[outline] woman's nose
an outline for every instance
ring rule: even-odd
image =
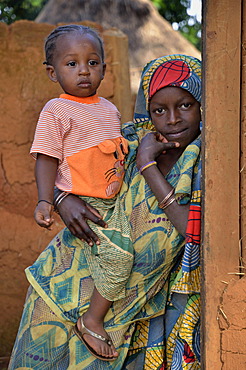
[[[176,110],[174,109],[169,111],[168,123],[173,125],[177,123],[178,121],[178,115]]]

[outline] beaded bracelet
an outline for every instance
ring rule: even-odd
[[[41,201],[40,199],[37,203],[37,205],[41,202],[45,202],[51,205],[53,205],[53,203],[49,202],[51,201],[41,199]]]
[[[139,171],[141,175],[143,171],[153,165],[155,165],[158,163],[155,161],[151,161],[141,167],[140,167]]]

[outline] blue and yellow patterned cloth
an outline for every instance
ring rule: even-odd
[[[66,227],[59,233],[43,252],[33,266],[26,270],[30,286],[9,369],[68,369],[72,370],[117,369],[200,369],[199,339],[200,281],[199,258],[200,225],[199,223],[201,190],[200,186],[201,168],[200,154],[201,142],[200,136],[188,146],[166,177],[167,181],[175,188],[176,199],[182,204],[191,203],[186,239],[178,233],[158,204],[157,200],[136,167],[136,153],[140,140],[152,126],[146,109],[148,94],[144,97],[142,84],[141,84],[134,121],[124,125],[122,131],[124,136],[128,141],[130,150],[127,158],[125,179],[120,194],[120,199],[130,225],[134,250],[134,262],[131,275],[126,285],[126,297],[118,300],[114,301],[106,317],[105,326],[119,352],[119,357],[113,362],[104,362],[93,357],[73,333],[72,328],[78,317],[87,310],[93,287],[93,282],[85,253],[80,241],[73,236]],[[188,65],[200,66],[199,61],[180,55],[165,57],[165,59],[183,59]],[[153,64],[164,60],[160,58],[144,68],[142,82],[148,72],[151,81],[149,69]]]

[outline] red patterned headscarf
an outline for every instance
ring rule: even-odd
[[[151,79],[149,89],[149,101],[155,93],[161,89],[167,86],[176,86],[180,87],[183,82],[188,79],[191,75],[191,70],[187,64],[182,60],[172,60],[165,62],[158,67],[154,73]]]
[[[167,86],[176,86],[184,89],[191,93],[192,96],[199,102],[201,102],[201,94],[202,90],[201,77],[201,61],[196,58],[190,56],[179,54],[174,54],[161,57],[151,61],[144,68],[142,73],[140,85],[136,101],[134,116],[135,125],[153,129],[149,114],[149,104],[150,100],[157,91]]]

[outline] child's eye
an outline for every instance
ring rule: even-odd
[[[68,62],[67,65],[72,67],[76,66],[76,62],[72,61],[73,62]]]
[[[181,105],[181,109],[182,108],[188,109],[191,105],[191,103],[184,103]]]
[[[94,66],[99,64],[98,61],[94,60],[91,60],[87,63],[91,66]]]

